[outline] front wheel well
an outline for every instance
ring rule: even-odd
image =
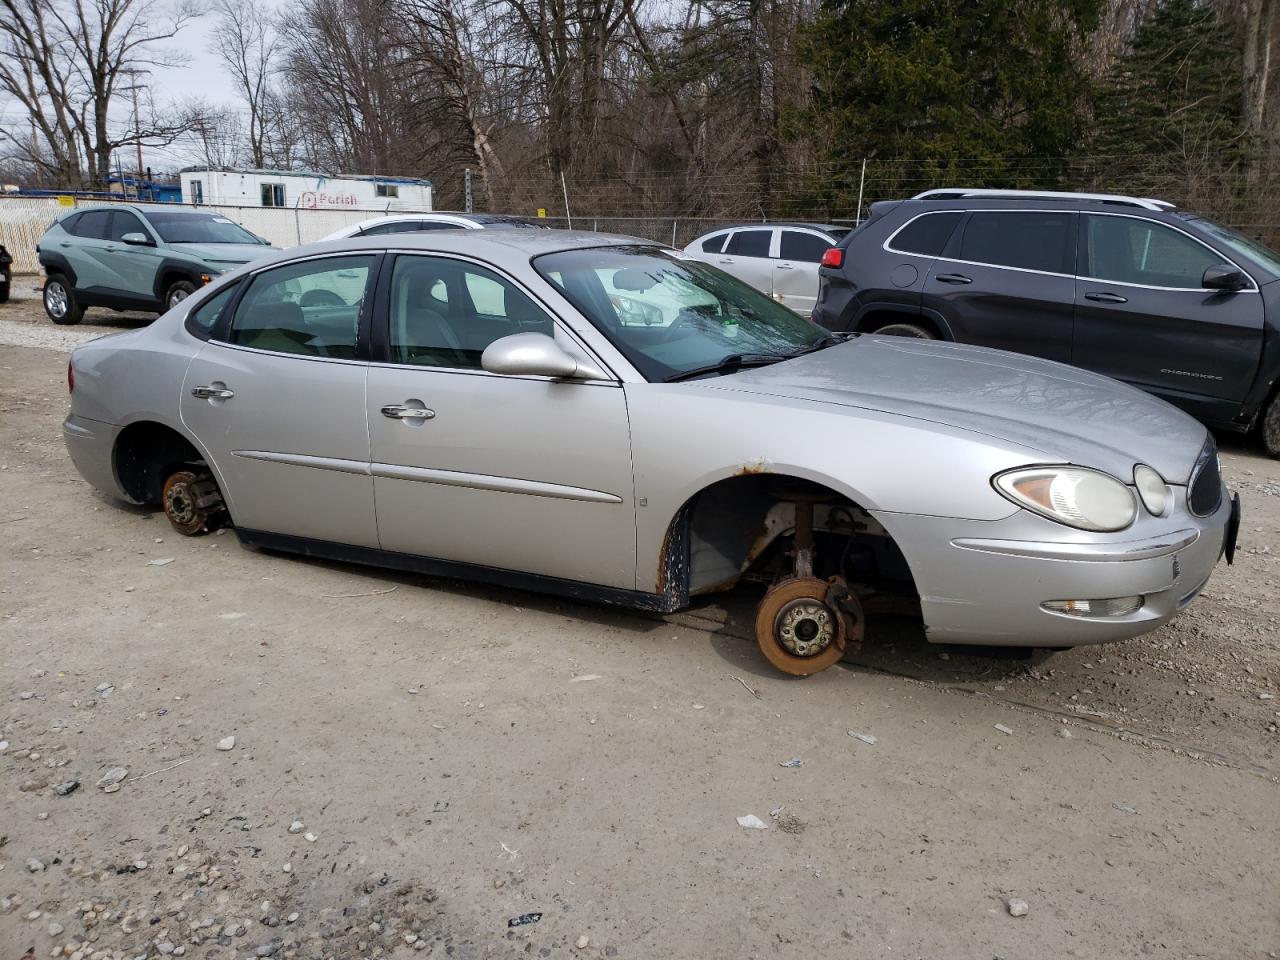
[[[165,481],[174,470],[184,465],[203,462],[203,457],[189,440],[171,427],[153,421],[143,421],[129,425],[117,436],[114,452],[114,467],[119,485],[135,502],[160,505]]]
[[[679,535],[669,533],[661,562],[660,581],[667,588],[677,574],[690,597],[730,589],[743,579],[771,582],[785,565],[795,525],[795,498],[814,500],[814,527],[818,545],[817,563],[822,577],[838,574],[886,593],[917,597],[913,576],[894,539],[864,507],[834,489],[807,479],[782,474],[747,472],[712,483],[688,500],[676,515],[671,528],[682,527]],[[671,545],[679,543],[682,563],[672,565]]]

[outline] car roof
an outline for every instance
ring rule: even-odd
[[[630,236],[583,231],[551,230],[498,230],[432,231],[346,238],[319,242],[290,248],[275,260],[287,260],[314,253],[392,249],[429,252],[457,253],[481,258],[517,254],[527,259],[545,254],[592,247],[640,245],[663,248],[667,246],[659,242]]]
[[[699,234],[697,239],[727,230],[747,228],[797,228],[814,230],[829,234],[834,231],[847,231],[853,228],[853,224],[827,224],[816,222],[788,221],[749,221],[745,222],[722,224]]]

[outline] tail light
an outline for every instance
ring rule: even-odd
[[[74,368],[70,360],[68,361],[67,372],[67,379],[69,392],[74,392],[75,382]]]
[[[823,267],[838,269],[843,266],[844,254],[844,250],[838,247],[831,247],[824,252],[820,264]]]

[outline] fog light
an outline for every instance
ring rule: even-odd
[[[1142,607],[1144,599],[1141,595],[1117,598],[1084,600],[1055,600],[1042,603],[1042,608],[1048,611],[1083,618],[1098,618],[1126,616],[1136,612]]]

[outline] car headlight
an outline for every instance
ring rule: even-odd
[[[1101,532],[1117,531],[1127,527],[1136,519],[1137,507],[1133,493],[1123,482],[1107,474],[1091,469],[1064,465],[1043,467],[1019,468],[996,475],[992,483],[1000,493],[1016,504],[1057,522],[1080,529]]]
[[[1148,512],[1155,516],[1162,516],[1167,508],[1169,500],[1169,493],[1168,486],[1162,477],[1152,468],[1144,464],[1138,464],[1134,470],[1134,480],[1140,497]]]

